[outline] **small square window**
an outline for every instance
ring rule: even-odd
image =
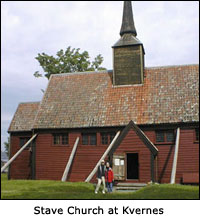
[[[108,144],[108,134],[106,133],[102,133],[101,136],[101,143],[104,145]]]
[[[22,147],[25,143],[25,139],[24,138],[20,138],[20,147]]]
[[[166,134],[166,142],[173,142],[174,140],[174,132],[172,131],[167,131]]]
[[[29,141],[30,137],[20,137],[20,147],[22,147]],[[25,149],[25,150],[30,148],[31,144],[31,142]]]
[[[158,142],[164,142],[165,140],[164,136],[164,132],[160,131],[158,132],[156,132],[156,142],[160,143]]]
[[[113,132],[111,133],[110,134],[110,144],[114,138],[116,134],[117,133]]]
[[[82,144],[84,145],[88,145],[89,143],[89,135],[87,134],[82,134]]]
[[[156,131],[156,143],[170,143],[174,142],[175,138],[174,137],[174,131],[172,130],[167,130],[165,131]]]
[[[94,134],[82,134],[82,145],[96,145],[97,143],[96,133],[92,133]]]
[[[90,134],[90,145],[96,145],[97,141],[96,138],[96,134]]]
[[[62,145],[68,145],[68,134],[63,134],[62,137]]]
[[[54,136],[54,145],[56,145],[60,144],[60,135],[56,134]]]
[[[110,144],[114,138],[116,133],[114,132],[110,132],[112,133],[101,133],[101,143],[104,145]]]
[[[65,134],[53,134],[53,144],[56,145],[68,145],[68,140],[69,142],[68,137],[68,133],[63,133]]]

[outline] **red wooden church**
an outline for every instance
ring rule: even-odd
[[[120,33],[121,38],[113,47],[113,71],[71,73],[51,75],[48,85],[41,102],[31,103],[20,103],[8,130],[10,134],[10,159],[33,135],[37,134],[30,143],[9,166],[9,178],[13,179],[60,180],[65,176],[64,181],[96,181],[95,168],[102,157],[112,163],[116,182],[129,182],[146,183],[151,181],[162,183],[174,182],[179,183],[198,183],[199,167],[199,116],[198,65],[189,65],[154,67],[149,68],[144,66],[144,46],[138,39],[133,19],[131,1],[124,1],[124,7],[122,25]]]

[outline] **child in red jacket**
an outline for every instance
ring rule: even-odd
[[[114,178],[113,172],[110,166],[109,162],[107,162],[106,165],[105,177],[107,188],[108,193],[112,192],[112,190]]]

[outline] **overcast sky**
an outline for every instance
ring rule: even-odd
[[[76,48],[80,48],[89,52],[91,59],[100,53],[104,58],[103,66],[108,69],[112,69],[112,51],[111,47],[120,38],[119,33],[122,19],[123,1],[50,1],[16,1],[10,2],[2,1],[1,6],[1,43],[2,47],[1,54],[1,87],[1,96],[2,100],[1,115],[1,149],[3,149],[3,142],[7,140],[8,135],[7,130],[18,105],[19,102],[41,101],[43,93],[40,90],[46,88],[47,84],[47,78],[42,78],[36,79],[32,74],[38,70],[43,72],[38,62],[35,58],[38,53],[44,52],[50,55],[55,55],[58,50],[65,49],[69,46]],[[145,52],[145,64],[147,67],[154,66],[177,65],[186,64],[194,64],[198,63],[199,45],[199,1],[137,1],[132,3],[135,24],[139,40],[144,44]]]

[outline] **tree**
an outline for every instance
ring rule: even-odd
[[[95,57],[94,61],[90,62],[90,58],[88,53],[89,52],[85,51],[82,53],[80,53],[80,48],[76,49],[75,48],[71,49],[71,47],[68,47],[65,51],[61,49],[61,50],[56,53],[57,57],[50,56],[45,53],[40,54],[39,52],[38,56],[34,59],[38,60],[38,61],[46,74],[44,75],[47,79],[49,79],[51,74],[69,73],[74,72],[92,71],[101,70],[105,70],[105,68],[101,67],[102,61],[103,63],[103,58],[100,54],[96,57]],[[34,74],[35,77],[42,77],[43,75],[38,72],[40,71],[36,71]]]
[[[7,142],[4,142],[5,151],[9,159],[9,154],[10,148],[9,147],[10,143],[10,139],[9,136]]]

